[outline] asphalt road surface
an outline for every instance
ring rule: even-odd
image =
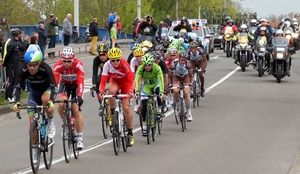
[[[157,136],[155,141],[148,145],[139,128],[138,116],[134,114],[134,133],[135,143],[126,153],[121,150],[117,157],[114,153],[111,139],[105,140],[102,135],[101,120],[97,113],[99,105],[97,99],[89,96],[89,90],[91,86],[92,56],[82,57],[85,67],[85,100],[82,110],[84,118],[84,143],[85,147],[78,160],[72,158],[69,164],[64,161],[61,135],[61,121],[56,111],[55,118],[56,130],[53,165],[48,172],[42,165],[38,173],[58,173],[62,174],[73,173],[126,173],[135,174],[146,173],[150,174],[165,173],[190,173],[213,174],[274,174],[297,173],[298,165],[298,153],[300,142],[300,110],[299,103],[300,95],[299,91],[300,81],[300,54],[293,55],[293,63],[290,77],[285,77],[279,85],[275,78],[266,74],[262,77],[258,77],[257,71],[249,66],[244,73],[234,64],[232,58],[226,58],[222,51],[216,50],[211,56],[207,69],[205,86],[207,93],[205,97],[201,99],[201,105],[192,111],[194,120],[187,124],[187,131],[182,133],[180,125],[176,125],[173,113],[168,111],[168,117],[164,119],[163,134]],[[0,117],[0,160],[0,173],[31,173],[29,158],[28,121],[26,113],[22,110],[23,119],[18,120],[13,112]],[[128,57],[129,51],[124,51],[124,57]]]

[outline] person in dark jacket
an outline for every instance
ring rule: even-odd
[[[157,31],[158,27],[155,23],[151,15],[147,15],[145,18],[145,22],[144,20],[139,26],[139,30],[140,34],[144,35],[142,34],[145,34],[143,32],[146,27],[148,27],[150,30],[150,35],[154,37],[155,37],[156,29]]]
[[[170,20],[170,15],[169,14],[165,17],[167,18],[162,21],[168,25],[168,27],[170,27],[172,26],[172,20]]]
[[[47,35],[44,30],[45,27],[44,24],[40,23],[37,32],[39,36],[38,39],[38,44],[41,50],[42,54],[43,55],[42,60],[44,60],[44,56],[45,50],[47,43]]]
[[[5,17],[2,17],[0,21],[0,29],[3,34],[4,32],[4,36],[8,37],[8,36],[10,32],[10,26]]]
[[[91,44],[90,51],[89,53],[93,55],[97,55],[95,54],[95,50],[98,38],[98,27],[97,18],[93,18],[93,20],[90,24],[89,26],[89,30],[91,38]]]
[[[56,32],[56,31],[55,27],[58,26],[58,18],[53,14],[51,14],[49,20],[47,20],[46,25],[47,31],[47,35],[50,41],[49,42],[48,49],[53,48],[55,48]],[[54,58],[55,57],[54,53],[56,52],[51,52],[53,53],[48,53],[48,56],[49,58],[52,57]]]
[[[148,41],[152,43],[154,47],[157,45],[158,45],[158,43],[155,38],[156,37],[151,36],[150,34],[150,30],[147,26],[144,30],[144,35],[140,35],[142,36],[138,39],[138,41],[136,42],[141,43],[145,41]]]
[[[132,22],[133,30],[133,38],[136,42],[137,37],[136,34],[135,30],[136,31],[137,26],[139,22],[139,19],[136,17],[134,21]]]
[[[173,30],[175,31],[187,33],[185,32],[192,32],[192,28],[191,27],[188,23],[188,19],[186,17],[182,17],[181,19],[181,23],[174,27]]]

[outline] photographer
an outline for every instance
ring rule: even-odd
[[[139,30],[140,34],[144,35],[142,34],[145,34],[143,32],[146,27],[148,27],[150,30],[150,35],[154,37],[155,37],[156,29],[157,31],[158,27],[155,23],[151,15],[147,15],[145,18],[145,19],[139,26]]]
[[[51,14],[50,17],[51,18],[47,20],[46,24],[47,34],[49,41],[48,45],[48,49],[53,48],[55,48],[56,32],[56,31],[55,27],[58,26],[58,18],[53,14]],[[51,52],[53,53],[48,53],[48,57],[50,58],[54,58],[55,57],[54,53],[56,52]]]
[[[182,17],[181,19],[181,23],[174,27],[173,30],[176,31],[185,33],[188,32],[192,32],[192,28],[191,27],[188,23],[188,19],[186,17]]]

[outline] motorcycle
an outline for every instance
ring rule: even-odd
[[[249,28],[249,32],[253,35],[255,35],[255,33],[257,29],[258,28],[253,26]]]
[[[83,42],[87,43],[91,41],[91,39],[89,29],[89,25],[88,25],[86,30],[85,33],[85,41]]]
[[[147,40],[146,40],[142,42],[141,41],[141,46],[142,50],[146,53],[147,52],[152,51],[153,47],[153,46],[152,42],[151,42]]]
[[[267,40],[266,36],[260,36],[257,38],[256,45],[256,49],[254,51],[255,58],[256,60],[256,64],[253,64],[254,70],[255,68],[258,72],[258,76],[261,77],[267,69],[266,57],[268,53],[267,46]]]
[[[289,67],[290,56],[291,56],[290,52],[294,50],[294,47],[289,47],[289,42],[287,38],[283,37],[274,37],[272,41],[272,45],[274,45],[270,48],[269,49],[271,52],[270,69],[270,73],[276,78],[277,82],[277,83],[281,83],[281,79],[288,75]]]
[[[241,68],[244,73],[247,66],[248,66],[251,59],[251,45],[248,44],[248,37],[247,33],[240,33],[240,35],[238,37],[238,43],[235,47],[235,50],[237,58],[237,63]]]
[[[224,34],[225,45],[224,50],[226,54],[226,57],[231,57],[232,55],[232,46],[233,32],[232,27],[227,26],[225,31]]]

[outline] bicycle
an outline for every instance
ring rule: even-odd
[[[63,147],[65,160],[68,164],[70,162],[72,150],[76,160],[77,159],[79,158],[79,151],[81,151],[77,149],[77,143],[75,133],[75,125],[74,120],[73,111],[69,104],[70,103],[77,103],[77,100],[75,99],[71,99],[73,100],[57,100],[53,102],[56,103],[65,103],[66,105],[65,112],[64,110],[63,127],[63,134],[62,138],[63,142]]]
[[[102,106],[100,101],[99,100],[100,106],[98,114],[101,118],[102,126],[102,130],[104,138],[107,139],[109,135],[109,131],[111,134],[111,129],[112,123],[110,107],[108,101],[108,99],[107,98]],[[99,90],[96,89],[96,90],[93,87],[90,89],[92,97],[94,97],[94,91],[96,91],[97,96],[98,94],[99,96]],[[106,92],[107,94],[107,89]]]
[[[159,125],[158,127],[157,114],[157,96],[159,95],[155,94],[152,94],[148,95],[141,95],[141,97],[148,97],[147,105],[146,118],[145,117],[147,128],[147,143],[150,144],[152,138],[152,141],[156,141],[155,140],[157,133],[156,128],[160,129],[161,128]],[[160,125],[162,126],[162,124]]]
[[[115,100],[115,107],[114,114],[112,118],[112,130],[113,144],[115,155],[118,155],[119,153],[121,141],[122,138],[122,143],[123,151],[126,152],[127,152],[127,147],[129,147],[128,137],[126,133],[128,131],[126,127],[126,122],[123,111],[122,106],[122,98],[126,97],[127,99],[129,95],[125,94],[117,94],[115,95],[105,95],[103,96],[103,100],[101,101],[101,105],[103,108],[105,101],[105,99],[112,98],[116,99]]]
[[[193,99],[193,105],[194,109],[196,106],[196,102],[197,102],[197,106],[199,106],[200,95],[201,91],[201,86],[199,74],[200,73],[197,73],[202,71],[201,67],[199,70],[198,67],[195,67],[197,68],[193,70],[193,95],[191,95]]]
[[[33,109],[35,113],[31,122],[30,128],[29,143],[30,160],[31,166],[33,173],[37,173],[39,169],[40,161],[41,157],[43,157],[46,169],[50,169],[50,168],[52,164],[53,152],[54,140],[48,137],[48,119],[45,114],[45,110],[48,106],[39,105],[41,106],[20,106],[19,109]],[[38,162],[34,163],[33,158],[33,149],[37,149],[37,161]],[[20,120],[21,118],[20,113],[18,111],[17,116]],[[37,139],[37,144],[33,144],[33,139]],[[40,118],[42,118],[41,122]],[[43,156],[41,155],[43,152]]]
[[[177,87],[168,87],[171,89],[177,89],[181,90],[179,92],[179,102],[180,104],[178,109],[177,107],[176,109],[176,104],[173,105],[174,109],[174,114],[176,119],[179,119],[181,123],[182,131],[183,133],[186,129],[186,125],[187,119],[186,115],[187,113],[185,107],[186,103],[185,105],[185,99],[183,89],[186,88],[190,88],[190,86],[189,85],[183,86],[183,82],[181,81],[180,83],[181,85]],[[175,113],[175,110],[177,109],[179,110],[179,114],[177,117]]]

